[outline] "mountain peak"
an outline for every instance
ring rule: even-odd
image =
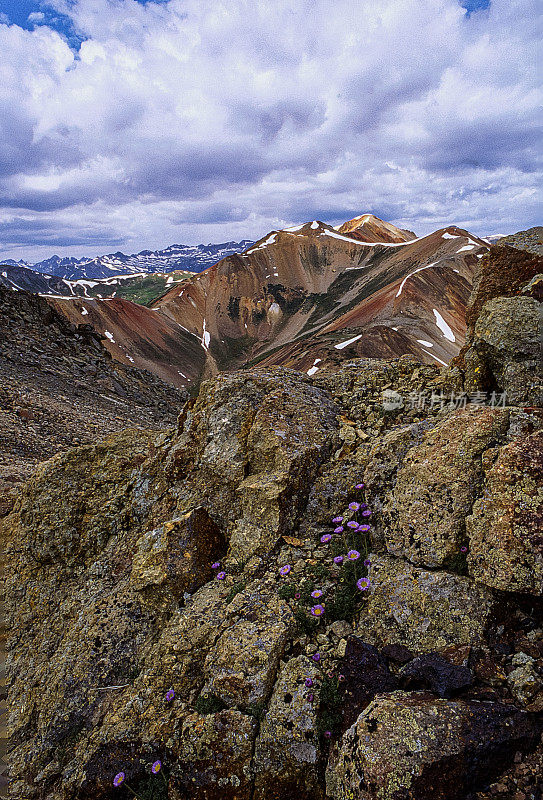
[[[411,231],[400,229],[392,224],[384,221],[371,213],[367,213],[354,218],[344,223],[338,229],[339,233],[348,234],[362,241],[377,243],[398,243],[410,241],[415,238],[415,234]]]

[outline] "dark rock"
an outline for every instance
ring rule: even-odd
[[[427,689],[442,697],[451,697],[458,693],[472,684],[473,678],[471,671],[467,667],[454,665],[437,653],[426,653],[416,658],[400,670],[398,678],[401,687],[407,690],[416,690]]]
[[[381,655],[387,659],[398,664],[405,664],[414,658],[414,654],[405,646],[397,643],[392,643],[384,646],[381,650]]]
[[[349,636],[347,640],[346,652],[341,664],[341,671],[345,678],[345,687],[343,717],[343,728],[345,729],[351,725],[361,712],[377,694],[392,691],[397,687],[398,683],[394,675],[390,672],[386,662],[373,645],[363,642],[359,637]]]

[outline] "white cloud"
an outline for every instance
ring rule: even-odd
[[[69,18],[83,42],[77,56],[59,33],[42,24],[31,31],[0,24],[0,162],[0,205],[11,222],[3,229],[4,251],[25,244],[39,249],[40,230],[49,253],[57,230],[57,249],[107,250],[111,242],[124,242],[127,249],[162,246],[172,241],[222,240],[263,235],[269,229],[319,217],[334,223],[369,210],[422,234],[443,224],[458,223],[483,234],[535,224],[537,123],[540,100],[535,73],[536,9],[531,0],[493,0],[487,13],[467,16],[456,0],[338,0],[332,5],[321,0],[255,0],[248,6],[245,0],[180,0],[142,5],[134,0],[54,0],[48,5]],[[96,245],[101,215],[104,229],[103,249]]]

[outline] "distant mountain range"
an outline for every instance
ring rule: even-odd
[[[230,241],[218,244],[181,245],[175,244],[158,251],[144,250],[136,254],[128,255],[118,252],[101,256],[91,259],[87,258],[61,257],[55,255],[45,260],[32,264],[23,260],[0,259],[0,264],[31,269],[36,272],[73,281],[84,279],[93,280],[109,278],[114,276],[138,273],[165,273],[175,271],[201,272],[227,256],[244,251],[255,243],[250,240],[243,240],[239,242]]]

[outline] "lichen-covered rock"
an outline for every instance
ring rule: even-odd
[[[327,771],[327,793],[335,800],[415,800],[457,800],[469,790],[474,791],[484,781],[501,770],[514,755],[516,750],[536,745],[538,731],[528,714],[498,704],[440,700],[417,693],[395,692],[377,697],[344,735]]]
[[[407,557],[413,563],[434,568],[448,565],[458,558],[465,536],[465,519],[477,495],[481,473],[480,460],[482,452],[501,439],[506,432],[508,423],[508,409],[470,406],[453,413],[425,435],[423,442],[409,450],[398,472],[390,511],[393,521],[386,531],[386,546],[391,554]]]
[[[213,573],[211,565],[225,550],[224,536],[218,527],[210,518],[206,510],[202,508],[197,508],[176,519],[167,522],[155,529],[143,532],[137,540],[130,579],[133,588],[148,595],[151,589],[154,603],[159,599],[179,601],[183,599],[185,592],[192,593],[201,585],[211,578]]]
[[[319,763],[320,748],[318,727],[319,687],[320,672],[315,663],[303,655],[289,661],[280,672],[268,709],[262,721],[256,744],[254,760],[255,780],[254,800],[280,800],[293,797],[302,800],[318,799],[323,796],[319,778]],[[306,681],[312,683],[308,687]]]
[[[180,746],[178,760],[173,771],[168,795],[172,800],[189,798],[193,800],[249,800],[252,796],[252,782],[251,761],[257,727],[255,718],[232,710],[227,710],[208,715],[191,714],[184,719],[180,732]]]
[[[371,585],[368,601],[361,612],[355,632],[359,637],[380,647],[390,644],[401,644],[416,653],[432,651],[455,644],[475,644],[481,641],[487,625],[496,613],[497,604],[491,591],[485,587],[466,578],[447,572],[434,572],[415,567],[408,562],[388,556],[375,556],[371,557],[369,574]]]
[[[295,628],[294,616],[287,603],[281,600],[275,592],[263,590],[253,584],[236,596],[229,609],[228,625],[223,625],[223,631],[205,659],[204,670],[207,679],[202,693],[216,695],[229,707],[237,706],[245,708],[263,703],[267,700],[274,681],[278,663],[287,642],[293,635]]]
[[[543,595],[543,432],[539,431],[531,435],[518,438],[500,449],[488,454],[493,458],[483,459],[485,474],[483,496],[475,502],[471,515],[466,518],[466,528],[470,543],[468,561],[470,574],[478,581],[505,591],[520,592]]]
[[[535,298],[520,296],[511,298],[503,297],[495,298],[484,304],[475,325],[473,347],[490,372],[496,386],[507,395],[507,404],[512,405],[543,405],[543,383],[540,372],[540,351],[541,329],[540,305]]]
[[[522,706],[531,711],[543,711],[543,678],[539,673],[537,669],[536,661],[525,653],[521,652],[514,655],[511,665],[515,668],[507,675],[507,682],[516,701]]]

